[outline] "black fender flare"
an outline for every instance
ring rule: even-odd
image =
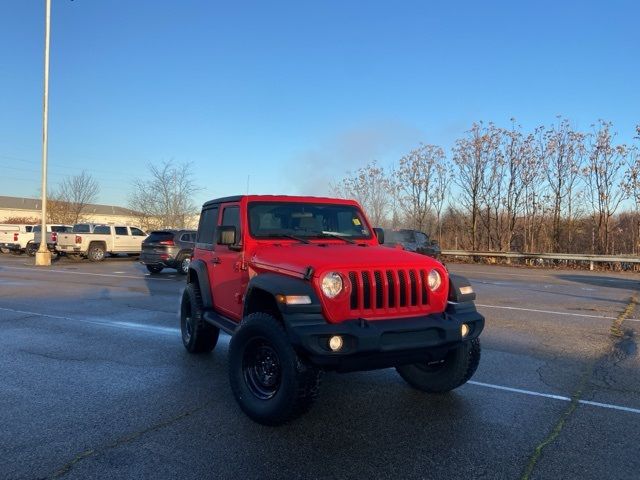
[[[448,299],[450,302],[461,303],[472,302],[477,298],[469,280],[464,276],[453,274],[449,274],[449,294]],[[471,289],[470,293],[466,291],[470,287]],[[460,290],[464,288],[465,289],[464,293]]]
[[[321,314],[322,310],[321,302],[316,293],[312,284],[306,280],[285,275],[270,272],[257,275],[251,279],[248,285],[245,298],[243,316],[246,316],[249,303],[253,292],[257,290],[261,290],[272,296],[276,299],[278,295],[307,295],[310,299],[312,303],[304,305],[288,305],[280,300],[275,302],[285,323],[289,324],[295,317]]]
[[[200,259],[195,259],[190,264],[187,276],[187,283],[195,283],[194,278],[194,272],[197,279],[197,283],[201,296],[203,308],[208,309],[213,309],[213,301],[208,274],[206,263]]]

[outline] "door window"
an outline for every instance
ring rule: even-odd
[[[237,206],[228,206],[223,211],[222,226],[234,226],[236,229],[236,245],[240,244],[241,234],[239,207]]]
[[[127,227],[115,227],[115,231],[116,235],[128,236],[128,232]]]
[[[197,243],[202,244],[202,248],[213,248],[215,241],[215,235],[218,217],[218,207],[203,210],[200,219],[197,235]]]

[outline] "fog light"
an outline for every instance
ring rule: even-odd
[[[343,346],[343,340],[341,336],[336,335],[329,338],[329,348],[333,351],[335,352],[340,350]]]
[[[468,325],[466,324],[462,324],[461,329],[461,335],[463,338],[467,336],[469,333],[470,329]]]

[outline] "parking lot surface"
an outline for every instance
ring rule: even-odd
[[[33,267],[33,259],[0,254],[0,479],[54,478],[75,479],[140,478],[341,478],[634,479],[640,476],[640,362],[637,346],[640,312],[635,305],[640,275],[454,264],[449,269],[470,278],[478,294],[477,307],[486,317],[481,364],[472,381],[448,395],[427,395],[411,389],[393,370],[325,375],[319,399],[307,416],[277,429],[257,425],[241,413],[232,396],[227,377],[227,336],[223,336],[212,354],[191,356],[182,348],[176,311],[185,279],[170,269],[152,277],[141,264],[127,258],[112,258],[98,264],[57,261],[50,267]]]

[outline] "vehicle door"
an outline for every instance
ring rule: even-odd
[[[212,288],[213,300],[217,310],[221,313],[235,320],[240,320],[242,316],[244,291],[248,280],[247,272],[243,268],[243,244],[242,240],[243,234],[240,213],[240,207],[238,203],[223,204],[218,227],[236,227],[236,243],[232,245],[216,245],[215,256],[208,265],[210,276]]]
[[[147,238],[147,234],[139,228],[134,227],[130,227],[131,238],[132,252],[141,252],[142,248],[142,242]]]
[[[112,252],[127,252],[135,250],[134,246],[132,244],[132,236],[130,235],[128,227],[124,226],[117,226],[113,227],[114,232]]]

